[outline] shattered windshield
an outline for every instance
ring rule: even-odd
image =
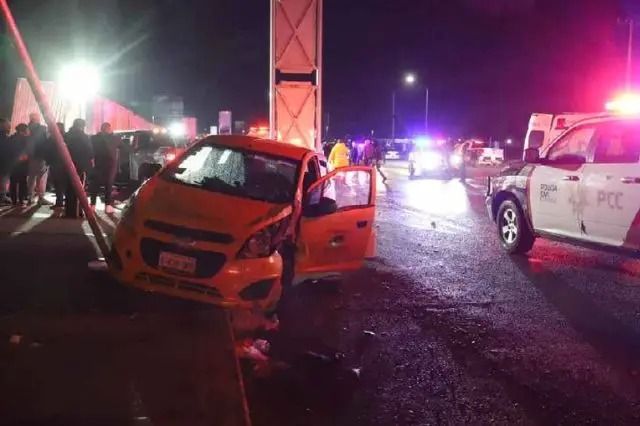
[[[214,192],[272,203],[287,203],[293,200],[297,181],[296,177],[299,163],[293,160],[272,156],[265,154],[209,144],[205,144],[193,149],[175,166],[165,171],[163,176],[172,181]]]

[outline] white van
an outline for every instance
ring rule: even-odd
[[[584,120],[602,117],[606,117],[607,113],[563,113],[559,114],[533,113],[529,121],[528,129],[525,140],[525,150],[529,148],[537,148],[541,150],[562,134],[568,129],[579,122]]]

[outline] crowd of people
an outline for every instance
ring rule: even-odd
[[[334,170],[339,168],[358,165],[370,166],[375,167],[380,174],[384,183],[387,179],[386,175],[382,171],[381,167],[384,162],[384,150],[382,144],[377,141],[367,139],[361,144],[352,141],[349,147],[343,140],[338,140],[331,150],[328,159],[329,163]]]
[[[71,177],[66,170],[52,133],[41,122],[40,113],[31,113],[28,124],[22,123],[15,126],[15,132],[11,135],[11,125],[8,120],[0,118],[0,204],[16,206],[50,205],[52,209],[63,209],[65,217],[76,218],[81,216],[77,195],[71,183]],[[76,172],[84,184],[88,184],[92,209],[96,206],[98,196],[103,191],[106,214],[114,213],[112,191],[118,167],[118,157],[121,139],[114,135],[110,123],[102,124],[100,132],[90,137],[85,131],[86,123],[84,119],[76,119],[67,132],[63,123],[57,123],[72,160]],[[50,202],[44,197],[49,186],[55,190],[55,203]]]

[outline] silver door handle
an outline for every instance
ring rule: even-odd
[[[573,175],[565,175],[562,180],[565,181],[571,181],[573,182],[578,181],[580,180],[579,176]]]
[[[624,177],[620,179],[623,184],[640,184],[640,177]]]

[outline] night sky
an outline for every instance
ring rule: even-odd
[[[607,97],[624,86],[626,28],[617,21],[632,15],[640,21],[640,0],[325,0],[324,109],[330,116],[331,136],[370,133],[385,137],[390,134],[391,92],[398,88],[398,135],[422,133],[424,110],[424,84],[429,86],[431,97],[430,120],[432,133],[451,136],[522,137],[530,112],[599,111]],[[266,121],[268,114],[268,82],[269,0],[16,0],[10,1],[43,79],[53,79],[62,62],[84,57],[103,65],[106,76],[105,94],[121,102],[148,101],[155,93],[183,96],[187,112],[197,116],[202,129],[213,123],[219,109],[233,109],[235,119],[243,119],[252,124]],[[16,76],[23,72],[5,35],[0,41],[0,112],[7,116]],[[402,89],[402,76],[405,71],[415,71],[423,87]],[[636,61],[636,81],[640,82],[640,61]],[[640,23],[636,40],[640,53]]]

